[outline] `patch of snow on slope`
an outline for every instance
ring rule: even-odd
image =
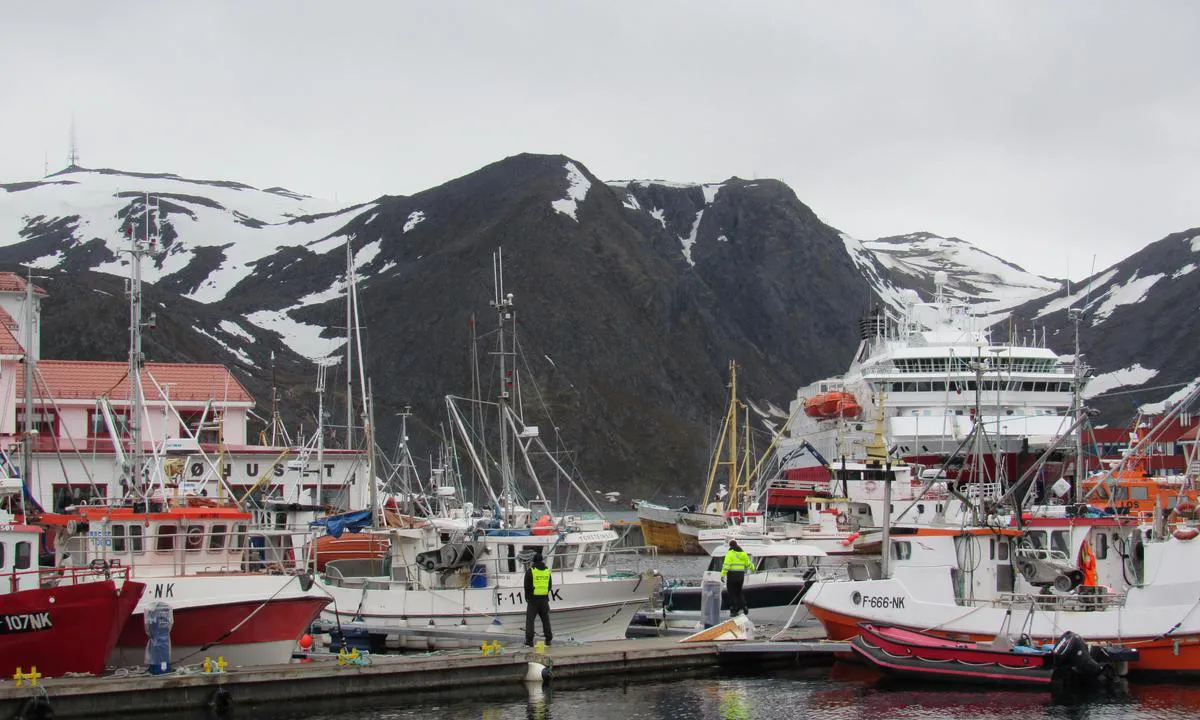
[[[426,217],[423,211],[418,210],[410,213],[403,228],[402,232],[406,233],[410,231],[426,219]]]
[[[717,195],[724,185],[724,183],[711,183],[701,185],[705,200],[706,205],[711,205],[714,201]]]
[[[844,233],[839,233],[848,254],[853,262],[860,272],[868,281],[882,300],[892,308],[898,309],[903,306],[902,290],[879,275],[877,264],[884,264],[883,258],[869,250],[863,242]]]
[[[1193,263],[1189,263],[1175,271],[1171,276],[1171,279],[1176,279],[1190,273],[1195,270],[1197,266]]]
[[[344,344],[345,338],[322,338],[321,333],[325,328],[295,321],[285,311],[259,311],[246,315],[247,320],[261,328],[279,333],[293,350],[313,360],[329,357]]]
[[[368,225],[372,222],[378,217],[379,213],[375,212],[365,221],[364,225]]]
[[[20,234],[31,218],[41,216],[46,221],[72,216],[80,218],[66,243],[52,252],[58,253],[70,243],[86,242],[96,237],[104,241],[111,252],[120,256],[128,245],[118,213],[136,202],[139,206],[147,193],[183,210],[166,213],[164,218],[178,234],[162,261],[161,270],[146,262],[142,272],[149,283],[186,267],[199,247],[220,247],[226,258],[218,269],[209,274],[190,297],[204,303],[222,299],[234,285],[253,271],[251,263],[275,252],[277,247],[299,245],[337,233],[346,223],[365,208],[349,208],[292,193],[281,194],[234,183],[211,184],[175,177],[143,177],[125,173],[75,170],[17,193],[0,194],[0,246],[22,241]],[[123,254],[117,261],[100,264],[92,269],[124,277],[129,273]],[[40,265],[48,268],[58,255],[49,255],[38,259]],[[244,222],[244,218],[255,218],[264,224],[258,228]]]
[[[633,194],[627,193],[622,205],[625,207],[632,210],[637,210],[641,209],[640,203]]]
[[[1075,306],[1096,293],[1099,288],[1107,284],[1117,274],[1117,269],[1114,268],[1097,277],[1086,285],[1076,288],[1072,292],[1050,302],[1037,313],[1037,317],[1042,317]]]
[[[1158,374],[1157,370],[1142,367],[1139,363],[1129,367],[1095,376],[1088,381],[1082,394],[1085,399],[1090,399],[1121,387],[1136,387],[1144,384]]]
[[[229,334],[241,337],[251,342],[256,342],[256,338],[239,325],[229,320],[222,320],[219,324],[220,328]]]
[[[1094,314],[1092,324],[1098,324],[1106,319],[1120,306],[1139,302],[1146,296],[1152,286],[1165,276],[1161,273],[1139,278],[1136,273],[1125,284],[1111,288],[1106,295],[1104,301]]]
[[[246,353],[240,349],[232,347],[226,342],[220,339],[203,329],[199,328],[194,328],[197,332],[207,337],[233,355],[242,363],[251,367],[257,367]]]
[[[378,256],[381,248],[381,240],[375,240],[359,249],[355,254],[354,259],[354,266],[357,271],[368,264]]]
[[[579,203],[585,199],[591,184],[574,163],[569,161],[564,165],[567,172],[568,188],[566,197],[552,202],[553,209],[578,221],[576,213]]]
[[[665,212],[663,209],[655,208],[650,211],[650,216],[659,221],[662,226],[665,230],[667,226],[665,220]]]
[[[700,210],[696,214],[690,233],[686,238],[680,237],[684,256],[687,262],[694,267],[695,263],[692,257],[691,251],[696,241],[698,227],[703,216],[704,211]]]
[[[1139,412],[1146,414],[1160,414],[1165,412],[1172,407],[1186,399],[1200,387],[1200,378],[1196,378],[1186,385],[1175,392],[1165,399],[1157,402],[1144,404],[1139,407]]]
[[[1200,235],[1196,235],[1184,241],[1191,243],[1190,244],[1191,248],[1193,252],[1200,252]]]

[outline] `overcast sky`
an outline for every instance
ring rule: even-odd
[[[32,179],[65,165],[70,119],[74,113],[82,164],[287,187],[345,203],[419,191],[519,152],[566,153],[603,179],[651,178],[712,183],[733,176],[782,178],[827,222],[860,239],[924,230],[963,238],[1040,274],[1077,279],[1109,265],[1168,233],[1200,225],[1200,2],[1052,1],[837,2],[717,0],[384,1],[71,2],[0,0],[0,128],[0,181]]]

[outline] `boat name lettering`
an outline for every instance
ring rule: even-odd
[[[10,524],[6,524],[4,525],[0,525],[0,532],[10,532],[15,530],[14,526]]]
[[[49,611],[29,613],[17,613],[0,615],[0,634],[7,634],[42,631],[53,629],[53,624]]]
[[[258,462],[246,461],[235,463],[224,463],[221,467],[221,473],[224,480],[240,483],[256,480],[268,470],[275,477],[283,477],[288,468],[282,463],[278,463],[263,469]],[[322,467],[324,472],[320,473],[318,469],[303,469],[302,474],[308,476],[322,474],[326,478],[334,478],[335,463],[324,463]],[[200,478],[208,474],[208,465],[203,462],[192,462],[188,470],[192,478]]]
[[[174,598],[174,583],[159,583],[154,586],[153,597],[158,598]]]
[[[599,542],[612,539],[609,531],[590,531],[588,532],[582,532],[575,534],[572,539],[581,542]]]
[[[509,604],[514,605],[521,605],[525,604],[524,591],[508,592],[509,593],[497,592],[495,595],[497,605]],[[550,599],[559,601],[563,600],[559,589],[552,589],[550,593]]]
[[[860,602],[856,603],[865,608],[880,609],[891,609],[900,610],[904,609],[905,599],[903,596],[884,596],[862,595]]]

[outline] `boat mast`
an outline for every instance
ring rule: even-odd
[[[345,355],[346,363],[345,367],[346,377],[346,449],[352,449],[354,445],[353,438],[354,430],[354,404],[352,386],[353,321],[354,317],[352,288],[354,281],[353,253],[349,236],[346,243],[346,276],[347,284],[346,307],[346,346]]]
[[[324,481],[324,420],[323,399],[326,386],[326,374],[328,366],[325,358],[317,363],[317,376],[316,391],[318,395],[317,454],[317,461],[318,469],[315,500],[315,504],[319,509],[322,505],[322,492]]]
[[[33,392],[34,372],[36,360],[34,353],[34,338],[33,281],[32,268],[27,268],[27,276],[25,286],[25,311],[24,323],[25,327],[24,400],[24,441],[22,445],[22,478],[28,488],[32,491],[32,444],[34,432],[33,417]]]
[[[729,363],[730,377],[729,387],[730,391],[729,407],[726,419],[728,426],[727,441],[729,480],[729,499],[726,506],[727,511],[737,510],[739,505],[738,498],[739,492],[738,461],[737,423],[738,425],[736,362],[732,359]]]
[[[127,458],[130,487],[141,488],[143,480],[144,457],[142,417],[145,401],[141,378],[144,361],[141,332],[143,303],[141,269],[141,259],[156,250],[158,241],[157,205],[152,205],[148,193],[145,197],[143,237],[139,239],[134,228],[130,227],[131,280],[129,289],[130,313],[130,342],[128,375],[131,393],[131,405],[128,422],[131,446]]]
[[[510,399],[510,392],[512,388],[511,371],[507,369],[507,360],[504,329],[506,321],[513,317],[513,293],[504,294],[502,282],[502,253],[499,249],[493,257],[494,287],[494,298],[490,304],[497,310],[499,331],[499,365],[501,384],[498,397],[499,417],[500,467],[505,507],[501,511],[507,515],[510,522],[515,518],[513,491],[514,478],[509,453],[507,429]]]
[[[1073,402],[1073,413],[1078,425],[1075,437],[1075,476],[1072,484],[1074,504],[1079,504],[1083,503],[1083,481],[1085,474],[1083,450],[1083,424],[1078,422],[1083,417],[1082,398],[1083,364],[1080,352],[1079,329],[1083,312],[1082,308],[1070,308],[1067,313],[1074,325]]]

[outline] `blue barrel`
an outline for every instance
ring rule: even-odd
[[[162,674],[170,671],[171,645],[170,635],[173,624],[173,612],[170,606],[162,602],[157,602],[148,606],[144,613],[144,625],[148,640],[146,648],[146,660],[149,674]]]
[[[485,566],[481,564],[473,565],[470,577],[470,586],[473,588],[487,588],[488,582]]]

